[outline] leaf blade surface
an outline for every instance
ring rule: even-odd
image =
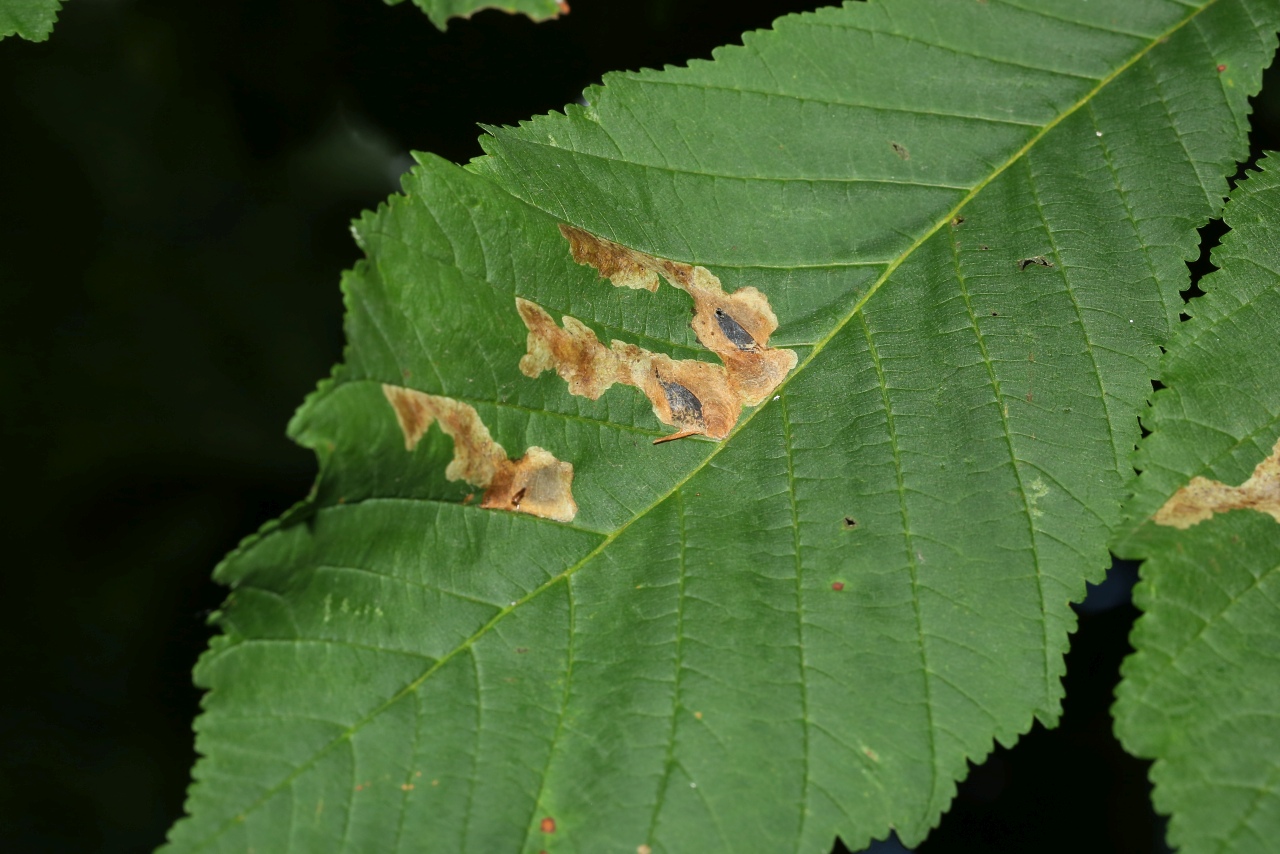
[[[471,173],[425,158],[400,196],[356,227],[369,258],[348,276],[348,360],[297,416],[292,433],[319,453],[323,471],[312,503],[228,560],[219,577],[241,589],[264,582],[291,608],[323,555],[354,549],[353,567],[412,576],[429,595],[474,600],[475,611],[430,602],[397,620],[424,633],[390,659],[405,688],[344,713],[338,733],[309,747],[317,762],[350,753],[348,793],[326,793],[315,765],[284,764],[240,814],[211,798],[224,741],[207,735],[229,708],[218,687],[251,672],[214,671],[217,651],[252,635],[238,599],[197,678],[210,687],[191,809],[202,817],[175,829],[174,844],[236,847],[255,831],[286,851],[299,822],[265,817],[287,800],[292,816],[319,814],[309,831],[357,848],[467,851],[826,850],[837,832],[853,845],[894,828],[909,843],[922,838],[948,804],[967,761],[1057,715],[1071,601],[1101,572],[1145,393],[1195,250],[1194,227],[1215,212],[1243,140],[1247,96],[1274,43],[1274,8],[1225,0],[1199,7],[1138,4],[1088,51],[1052,3],[994,30],[1011,53],[981,64],[969,115],[1010,106],[994,68],[1016,83],[1038,53],[1047,66],[1012,122],[955,140],[964,157],[943,158],[931,134],[879,136],[881,155],[856,158],[832,141],[862,132],[861,117],[824,128],[785,105],[778,115],[662,106],[620,77],[588,95],[589,107],[498,134]],[[648,253],[710,267],[730,289],[754,286],[768,297],[782,324],[770,344],[796,349],[800,367],[723,442],[649,443],[665,431],[635,389],[613,388],[595,401],[572,395],[553,373],[531,381],[514,369],[526,345],[515,296],[591,324],[602,342],[617,338],[681,359],[699,356],[683,293],[618,290],[572,262],[556,226],[560,220]],[[442,477],[451,444],[435,430],[408,456],[377,385],[393,383],[469,402],[512,455],[534,444],[574,463],[578,515],[570,526],[458,506],[466,490]],[[821,32],[852,39],[841,53],[814,47],[814,24],[786,23],[714,63],[635,76],[640,81],[695,77],[711,98],[720,64],[757,89],[764,78],[852,88],[842,99],[882,97],[890,81],[816,72],[810,55],[904,70],[933,30],[979,35],[976,25],[941,27],[969,9],[890,3],[823,12]],[[388,592],[365,585],[344,613],[315,592],[299,612],[333,631],[340,613],[350,642],[366,643]],[[799,121],[833,156],[820,176],[787,157]],[[919,38],[881,38],[896,13]],[[1042,50],[1009,45],[1026,33],[1031,14]],[[874,179],[901,194],[846,195]],[[351,828],[399,828],[396,836],[347,836]],[[382,503],[395,500],[395,525],[374,524]],[[359,515],[377,536],[329,520]],[[947,173],[927,182],[885,167]],[[943,110],[921,82],[922,112]],[[404,653],[431,656],[412,677]],[[1226,61],[1238,76],[1227,88],[1215,68]],[[964,44],[944,44],[946,57],[966,57]],[[647,120],[615,130],[632,109]],[[324,631],[298,622],[297,637]]]

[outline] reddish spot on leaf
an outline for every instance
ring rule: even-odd
[[[550,817],[544,817],[540,824],[541,831],[544,833],[554,833],[556,829],[556,823],[554,819]]]
[[[1217,71],[1220,73],[1226,71],[1227,67],[1225,64],[1219,64],[1217,67]]]
[[[845,586],[843,582],[836,581],[832,583],[831,587],[833,591],[839,592],[843,590]]]

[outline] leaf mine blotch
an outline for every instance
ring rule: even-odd
[[[695,313],[691,325],[699,342],[722,360],[723,368],[694,360],[677,361],[616,340],[606,349],[580,321],[566,316],[561,331],[544,311],[519,298],[516,304],[530,332],[527,355],[520,362],[525,375],[536,376],[543,370],[554,369],[569,385],[570,393],[595,399],[613,382],[635,386],[647,394],[661,422],[716,439],[724,438],[737,420],[742,407],[761,404],[797,364],[795,351],[770,348],[767,341],[779,325],[765,295],[751,286],[726,294],[718,278],[706,268],[649,256],[563,223],[559,228],[567,240],[575,262],[591,266],[617,286],[655,291],[662,280],[691,296]],[[683,394],[671,399],[662,384],[678,383],[700,404],[695,409]]]
[[[714,439],[724,438],[736,423],[742,407],[741,398],[733,393],[726,367],[696,360],[676,360],[615,339],[607,348],[590,329],[573,317],[564,316],[562,329],[542,307],[517,297],[517,309],[528,330],[527,353],[518,363],[523,374],[532,378],[552,369],[567,383],[569,393],[594,400],[613,384],[631,385],[646,394],[658,420],[688,434],[702,434]]]
[[[659,288],[658,272],[642,260],[647,257],[612,242],[599,238],[585,231],[561,223],[559,227],[562,234],[569,242],[572,256],[576,262],[596,268],[602,277],[608,278],[616,286],[647,290],[654,292]]]
[[[480,508],[509,510],[568,523],[575,517],[578,509],[572,495],[573,466],[540,447],[531,445],[520,459],[509,459],[503,447],[495,442],[473,406],[452,399],[384,383],[383,392],[393,409],[404,437],[406,450],[412,451],[434,422],[454,442],[454,455],[444,473],[449,481],[461,480],[484,490]]]
[[[1192,478],[1189,483],[1173,494],[1154,516],[1155,523],[1184,530],[1211,518],[1214,514],[1243,509],[1266,513],[1280,523],[1280,439],[1269,456],[1259,463],[1250,477],[1239,486],[1233,487],[1199,476]]]

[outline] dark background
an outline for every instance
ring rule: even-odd
[[[179,815],[193,755],[190,725],[199,701],[189,670],[211,634],[204,620],[223,595],[208,579],[214,563],[242,537],[304,495],[315,473],[313,458],[283,437],[288,416],[342,354],[339,272],[358,258],[347,222],[397,189],[412,147],[462,162],[480,153],[475,123],[508,124],[564,105],[606,71],[682,63],[786,13],[821,6],[817,0],[575,0],[569,17],[540,25],[492,11],[438,33],[409,3],[389,9],[375,0],[222,0],[218,3],[72,0],[47,43],[0,41],[0,424],[3,453],[3,695],[0,705],[0,850],[19,852],[118,852],[151,850]],[[1150,812],[1145,764],[1126,756],[1111,736],[1108,709],[1134,611],[1127,599],[1134,568],[1121,566],[1087,604],[1070,654],[1063,725],[1051,733],[1038,726],[1012,750],[1000,749],[961,786],[959,798],[921,851],[1161,852],[1162,823]],[[1276,147],[1278,106],[1262,101],[1256,145]]]

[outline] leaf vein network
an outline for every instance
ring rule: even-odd
[[[415,691],[457,655],[468,651],[507,615],[589,564],[637,520],[665,501],[709,465],[714,465],[717,455],[769,404],[767,402],[743,416],[730,434],[715,447],[702,462],[671,487],[667,494],[656,497],[644,510],[609,534],[581,558],[495,615],[474,633],[386,701],[376,706],[331,743],[318,749],[314,755],[223,823],[195,846],[196,851],[205,847],[241,821],[246,814],[263,806],[283,788],[312,767],[337,744],[345,741],[408,693]],[[1187,16],[1172,25],[1101,79],[1087,78],[1096,81],[1095,86],[1074,103],[1067,106],[967,193],[887,265],[886,269],[872,285],[814,346],[810,352],[774,391],[781,395],[789,383],[802,373],[848,323],[859,314],[866,303],[899,267],[985,188],[1014,164],[1020,162],[1043,137],[1093,99],[1104,87],[1145,57],[1157,46],[1215,4],[1218,0],[1208,0],[1203,7],[1191,7]],[[718,816],[709,810],[722,838],[726,838]]]

